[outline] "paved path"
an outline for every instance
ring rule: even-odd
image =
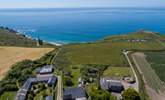
[[[60,75],[57,76],[58,80],[57,78],[58,82],[57,80],[57,93],[56,100],[63,100],[62,97],[62,79]],[[59,54],[62,49],[61,47],[56,53],[53,58],[51,64],[53,64],[55,59],[56,59],[57,55]]]
[[[62,97],[62,80],[61,76],[58,76],[57,91],[57,100],[63,100]]]
[[[54,61],[57,56],[62,49],[61,47],[56,53],[53,58],[51,62],[52,65]]]
[[[135,82],[136,86],[135,84],[135,90],[139,92],[139,81],[135,71],[131,62],[128,56],[129,52],[128,50],[127,52],[123,52],[130,66],[135,77],[136,84]]]

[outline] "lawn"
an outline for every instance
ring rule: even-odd
[[[0,97],[0,100],[14,100],[12,99],[16,96],[16,92],[15,91],[13,92],[7,92],[3,93]]]
[[[71,70],[73,77],[72,77],[74,85],[74,86],[78,86],[78,78],[82,77],[81,76],[81,71],[80,73],[81,65],[76,65],[77,68],[75,68],[72,66]]]
[[[116,79],[120,79],[124,76],[134,77],[133,76],[133,74],[130,68],[128,67],[109,67],[108,69],[104,71],[103,76],[105,76],[112,77]]]
[[[0,46],[0,59],[1,57],[0,62],[1,63],[0,70],[0,81],[3,78],[10,69],[11,67],[11,65],[15,64],[15,63],[26,59],[30,59],[33,60],[38,59],[47,53],[53,50],[55,48],[32,48],[16,47],[8,47]]]

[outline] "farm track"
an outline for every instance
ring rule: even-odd
[[[124,52],[124,54],[130,66],[135,78],[136,83],[134,84],[136,84],[135,87],[136,91],[140,92],[139,91],[139,81],[134,68],[133,67],[133,66],[128,56],[128,53],[130,52]]]
[[[59,74],[57,77],[58,78],[57,81],[58,79],[57,84],[57,95],[56,100],[63,100],[62,97],[62,78]],[[62,49],[61,47],[56,53],[53,58],[51,63],[52,65],[57,56],[60,52]]]

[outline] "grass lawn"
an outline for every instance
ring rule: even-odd
[[[108,69],[104,71],[103,76],[107,76],[117,78],[115,79],[120,79],[124,76],[128,76],[133,77],[133,74],[130,68],[128,67],[109,67]]]
[[[74,85],[74,86],[78,86],[78,78],[82,77],[81,76],[80,69],[81,68],[80,65],[79,66],[78,64],[76,69],[72,68],[71,70],[73,77],[72,77]]]
[[[12,92],[5,92],[0,96],[0,100],[14,100],[15,95],[16,97],[16,92],[14,91]]]
[[[128,66],[128,64],[124,56],[121,51],[124,49],[134,49],[147,50],[145,49],[154,50],[161,49],[162,47],[157,41],[151,40],[153,41],[143,42],[129,42],[113,41],[115,39],[111,40],[107,40],[100,42],[88,44],[84,44],[70,45],[63,48],[67,50],[67,55],[72,64],[109,64],[115,67],[124,67]]]
[[[94,43],[89,43],[70,45],[66,46],[63,48],[67,51],[66,54],[68,58],[71,62],[73,64],[110,64],[111,66],[118,67],[124,67],[128,66],[128,64],[124,56],[121,52],[124,49],[129,49],[148,50],[158,50],[163,48],[163,47],[157,40],[158,37],[154,37],[156,36],[150,33],[137,33],[135,34],[131,34],[116,36],[109,37],[104,39],[105,40],[98,41]],[[147,39],[147,41],[143,42],[132,42],[126,41],[130,39]],[[165,37],[160,37],[163,38]]]
[[[51,88],[49,87],[46,88],[48,89],[45,89],[35,95],[34,100],[38,100],[42,99],[40,100],[45,100],[45,97],[44,99],[43,94],[50,95],[51,95],[51,91],[50,93]]]

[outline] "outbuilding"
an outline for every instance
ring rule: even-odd
[[[36,70],[37,74],[49,74],[53,73],[54,69],[53,70],[53,65],[47,65],[43,67]]]
[[[63,100],[87,100],[87,96],[85,91],[84,88],[80,87],[75,87],[77,88],[68,88],[64,90],[63,95]]]
[[[124,87],[121,81],[120,80],[116,80],[106,77],[102,78],[101,77],[100,82],[101,88],[104,90],[109,90],[107,91],[120,93],[124,90]]]
[[[45,100],[53,100],[53,96],[47,96]]]

